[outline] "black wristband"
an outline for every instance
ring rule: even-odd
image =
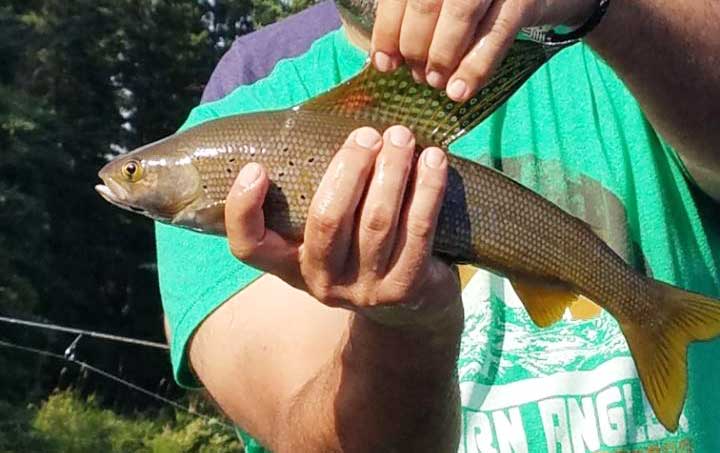
[[[561,44],[568,43],[579,40],[596,28],[606,14],[611,0],[598,0],[596,7],[590,17],[578,28],[568,33],[558,33],[552,30],[546,32],[544,38],[545,43],[550,44]]]

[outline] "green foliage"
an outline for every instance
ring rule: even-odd
[[[261,27],[272,23],[285,16],[301,11],[316,2],[313,0],[292,0],[288,1],[266,0],[254,0],[253,7],[252,23],[257,27]]]
[[[16,408],[0,400],[0,451],[6,453],[25,452],[66,453],[230,453],[242,451],[241,444],[230,430],[223,425],[209,422],[187,414],[181,414],[176,417],[164,416],[152,418],[141,416],[132,418],[121,416],[100,406],[94,396],[84,399],[70,391],[54,394],[39,408]]]
[[[167,427],[146,444],[153,453],[195,452],[200,453],[234,453],[239,451],[242,447],[235,434],[226,429],[196,418],[190,420],[188,415],[183,416],[179,415],[177,420],[183,428],[173,430]]]
[[[32,408],[28,407],[20,407],[14,406],[5,401],[0,400],[0,452],[7,453],[48,452],[52,449],[50,441],[42,434],[31,428],[32,422],[36,411]]]
[[[152,436],[154,427],[151,422],[143,420],[133,421],[119,417],[111,411],[100,409],[95,399],[91,397],[83,401],[69,392],[52,395],[37,413],[32,426],[36,430],[52,441],[52,445],[57,451],[83,453],[100,452],[140,451],[143,447],[144,439]]]

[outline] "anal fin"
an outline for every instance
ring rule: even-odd
[[[580,296],[568,288],[558,285],[549,285],[543,282],[529,278],[510,278],[512,285],[534,323],[539,327],[547,327],[562,319],[566,309],[580,298]]]
[[[461,288],[465,288],[475,274],[477,273],[478,269],[470,265],[458,265],[457,267],[461,285]]]
[[[602,308],[598,305],[583,296],[578,296],[578,298],[569,308],[572,319],[577,321],[582,320],[589,320],[597,318],[602,313]]]

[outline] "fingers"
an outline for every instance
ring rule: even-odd
[[[466,101],[486,84],[506,54],[520,29],[557,16],[558,6],[549,7],[546,3],[528,0],[379,0],[372,40],[374,64],[378,70],[385,72],[396,69],[404,59],[417,82],[425,82],[438,89],[445,88],[449,97],[456,101]]]
[[[388,273],[388,282],[402,289],[407,288],[414,284],[413,278],[419,275],[428,258],[431,254],[438,216],[441,208],[447,182],[447,158],[444,152],[438,148],[432,147],[425,150],[421,155],[416,164],[416,173],[410,195],[400,219],[398,236],[391,268]]]
[[[225,221],[228,240],[231,251],[235,257],[255,267],[279,276],[292,284],[297,281],[299,274],[299,268],[297,264],[297,247],[285,240],[276,233],[265,228],[265,222],[262,207],[269,185],[269,181],[265,170],[259,165],[255,163],[250,163],[243,168],[238,175],[228,195],[225,207]]]
[[[510,0],[496,0],[480,22],[476,40],[469,52],[465,55],[457,69],[451,77],[447,85],[447,96],[456,101],[464,101],[468,99],[490,80],[491,76],[506,54],[523,24],[530,22],[531,12],[526,2],[521,2]]]
[[[425,69],[429,47],[430,47],[438,18],[443,4],[443,0],[407,0],[402,26],[400,32],[399,48],[404,60],[410,68],[414,79],[419,82],[425,82]]]
[[[445,0],[439,16],[427,57],[426,76],[428,84],[436,88],[445,88],[448,79],[457,66],[470,45],[480,19],[486,12],[492,0]]]
[[[415,139],[407,127],[395,126],[388,129],[383,136],[383,146],[376,160],[374,172],[367,191],[359,218],[357,232],[360,275],[373,276],[384,275],[395,242],[398,219],[404,200],[408,176],[412,165],[415,148]]]
[[[380,146],[381,138],[378,132],[371,128],[365,127],[357,130],[353,133],[332,160],[313,198],[309,210],[301,256],[301,271],[304,277],[322,299],[323,293],[343,270],[350,250],[351,240],[357,208],[372,170]]]
[[[414,165],[415,139],[407,128],[396,126],[387,130],[384,137],[372,128],[362,128],[353,132],[333,159],[320,183],[309,208],[303,245],[298,246],[287,242],[276,233],[264,227],[263,203],[269,186],[267,174],[261,166],[251,163],[242,169],[227,198],[225,213],[226,228],[231,249],[236,257],[254,266],[277,275],[290,284],[307,291],[322,303],[333,306],[342,306],[355,310],[382,305],[409,304],[413,307],[425,287],[436,293],[446,287],[436,282],[447,278],[432,278],[445,265],[430,258],[438,215],[443,199],[447,176],[447,158],[439,148],[426,149]]]
[[[388,72],[397,69],[401,61],[399,45],[400,31],[405,9],[405,0],[379,0],[377,6],[375,23],[373,28],[372,39],[372,57],[375,67],[382,72]]]

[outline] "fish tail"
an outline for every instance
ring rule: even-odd
[[[638,319],[621,325],[636,366],[645,394],[659,421],[669,431],[676,432],[680,416],[684,404],[687,386],[687,350],[689,343],[698,340],[708,340],[720,335],[720,301],[700,294],[690,292],[656,281],[651,281],[651,288],[647,296],[653,298],[652,305],[658,313],[650,319]]]

